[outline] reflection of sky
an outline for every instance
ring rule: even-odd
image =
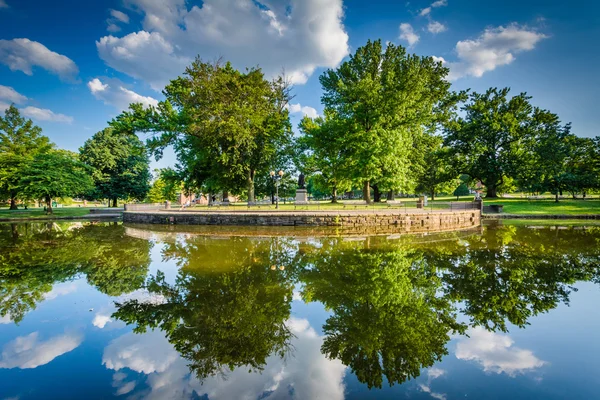
[[[439,363],[423,371],[416,380],[389,388],[385,381],[383,390],[367,390],[338,360],[329,360],[319,352],[323,339],[322,326],[329,314],[319,303],[304,304],[299,295],[301,287],[295,289],[292,304],[292,315],[288,323],[296,336],[292,344],[295,351],[283,360],[271,356],[262,373],[250,373],[242,368],[229,372],[226,379],[211,377],[201,384],[190,375],[187,365],[160,331],[151,331],[140,335],[132,333],[130,327],[110,317],[114,309],[111,299],[88,286],[85,278],[55,285],[42,302],[16,326],[7,316],[0,321],[0,398],[105,398],[121,395],[125,398],[191,398],[207,394],[209,399],[266,398],[328,399],[405,398],[450,400],[455,399],[503,398],[520,399],[582,399],[595,398],[600,387],[600,342],[595,338],[600,329],[600,316],[597,311],[600,295],[597,285],[590,283],[577,284],[579,291],[572,293],[570,306],[563,305],[530,320],[531,325],[522,330],[509,325],[509,333],[490,333],[477,328],[468,330],[469,337],[455,337],[448,345],[449,354]],[[152,274],[158,269],[165,272],[168,282],[174,279],[177,269],[173,262],[162,263],[159,244],[152,249]],[[134,298],[157,302],[163,301],[139,291],[119,299]]]

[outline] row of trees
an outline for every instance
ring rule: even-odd
[[[273,191],[268,171],[282,169],[290,176],[297,172],[305,174],[311,190],[330,193],[334,203],[341,192],[361,187],[365,201],[381,201],[385,192],[389,200],[397,193],[449,193],[479,181],[487,188],[487,197],[496,197],[501,192],[516,188],[532,192],[585,193],[600,188],[600,139],[580,138],[570,133],[570,124],[562,125],[557,115],[533,106],[525,93],[509,98],[509,89],[489,89],[486,93],[454,92],[447,80],[449,69],[433,59],[409,54],[405,48],[392,44],[385,46],[379,40],[368,42],[337,68],[325,71],[320,78],[324,115],[316,118],[305,117],[299,124],[300,136],[294,137],[289,120],[288,104],[292,97],[284,75],[269,81],[258,67],[239,72],[228,63],[207,63],[198,59],[164,89],[165,100],[150,109],[136,104],[109,123],[118,132],[146,132],[154,134],[146,144],[158,159],[167,145],[174,147],[178,161],[176,168],[165,171],[162,185],[182,184],[188,192],[235,193],[254,201],[256,195],[265,195]],[[169,190],[156,189],[165,199]]]
[[[5,116],[0,118],[0,199],[10,201],[10,209],[17,209],[18,201],[42,200],[46,205],[48,212],[52,213],[53,199],[64,197],[79,197],[89,200],[99,200],[110,199],[113,206],[117,207],[117,199],[144,199],[149,189],[149,160],[145,146],[135,134],[118,132],[111,129],[106,129],[96,134],[84,144],[79,153],[58,149],[42,132],[41,128],[21,116],[17,108],[11,105],[5,112]]]

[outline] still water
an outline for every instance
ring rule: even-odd
[[[0,399],[100,399],[118,397],[126,399],[368,399],[600,399],[600,227],[504,222],[465,232],[411,236],[402,235],[346,237],[318,236],[302,231],[235,229],[234,234],[224,229],[125,226],[119,223],[0,224]]]

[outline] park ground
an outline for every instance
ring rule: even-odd
[[[600,199],[596,197],[585,200],[564,199],[557,203],[548,195],[546,198],[538,200],[529,200],[525,198],[518,197],[489,200],[484,199],[484,204],[489,205],[493,204],[504,205],[504,214],[525,215],[577,215],[600,214]],[[361,201],[346,200],[337,204],[333,204],[327,201],[321,201],[308,205],[298,206],[288,203],[279,205],[280,210],[296,211],[303,210],[340,210],[367,209],[371,210],[386,209],[390,207],[411,209],[416,207],[416,198],[409,198],[405,199],[398,199],[390,206],[384,202],[367,206]],[[37,219],[53,219],[82,217],[90,214],[90,209],[76,205],[71,207],[55,208],[53,215],[46,215],[45,211],[41,208],[20,209],[15,211],[5,207],[0,209],[0,220]],[[427,208],[435,210],[447,207],[449,202],[457,202],[457,197],[439,197],[434,201],[429,201]],[[265,204],[258,206],[252,206],[252,210],[274,210],[276,206],[269,204]],[[236,203],[226,209],[237,210],[248,210],[246,203]],[[201,206],[195,206],[193,210],[204,211],[226,208],[220,208]],[[458,199],[458,201],[471,201],[473,196],[465,196]]]

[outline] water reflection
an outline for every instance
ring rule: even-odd
[[[183,398],[345,398],[364,390],[394,386],[408,397],[420,393],[436,398],[455,398],[456,392],[438,386],[454,374],[451,359],[474,367],[490,376],[513,378],[539,373],[553,365],[551,359],[513,336],[531,323],[536,317],[568,303],[580,283],[600,281],[600,228],[531,227],[508,224],[493,224],[476,233],[426,236],[364,236],[352,241],[340,237],[244,236],[228,237],[221,232],[159,232],[113,224],[0,225],[0,327],[26,322],[37,306],[76,295],[85,283],[111,300],[89,313],[87,325],[104,341],[101,354],[93,361],[111,374],[106,384],[112,395],[133,395],[138,398],[164,398],[174,393]],[[3,343],[0,371],[37,368],[84,347],[89,330],[59,325],[49,332],[42,324],[19,331]],[[418,383],[411,386],[405,382],[416,379]]]

